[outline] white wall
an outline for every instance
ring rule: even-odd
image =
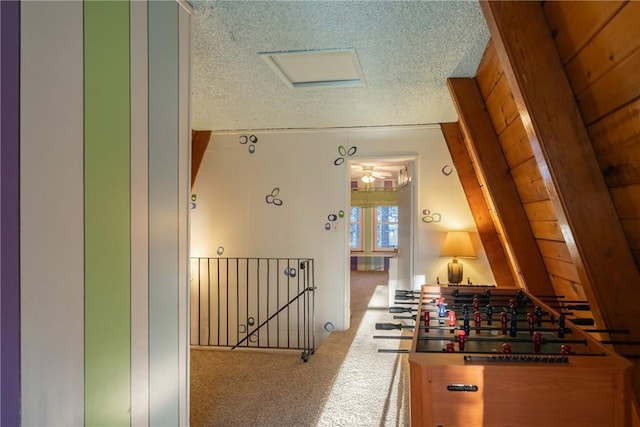
[[[277,132],[257,132],[213,134],[192,192],[197,195],[197,207],[191,211],[191,256],[216,256],[217,247],[224,247],[223,257],[313,257],[316,264],[316,322],[319,328],[331,321],[339,331],[349,327],[349,308],[348,214],[331,231],[324,230],[328,215],[343,210],[348,213],[348,160],[363,157],[391,158],[409,156],[417,157],[416,244],[416,285],[435,281],[438,276],[445,283],[447,259],[439,258],[439,251],[446,231],[450,229],[476,230],[464,193],[455,170],[447,177],[441,171],[444,166],[453,164],[439,127],[354,129]],[[476,234],[475,237],[479,257],[474,260],[463,260],[466,274],[475,283],[490,283],[494,280]],[[338,166],[333,163],[340,155],[338,146],[357,147],[357,153]],[[277,196],[284,202],[282,206],[268,205],[264,199],[277,186],[280,190]],[[240,135],[252,135],[259,137],[252,155],[247,148],[253,144],[240,144]],[[428,224],[422,221],[424,208],[441,215],[441,221]]]

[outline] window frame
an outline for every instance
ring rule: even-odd
[[[349,213],[350,222],[349,235],[349,245],[350,251],[355,252],[364,252],[364,232],[364,219],[363,208],[359,206],[351,206]],[[354,224],[358,224],[358,247],[351,247],[351,229]],[[358,222],[351,221],[351,211],[354,209],[358,209]]]
[[[397,250],[397,243],[395,247],[391,246],[387,247],[382,247],[378,246],[378,226],[382,224],[388,224],[390,225],[395,224],[397,229],[399,221],[391,222],[390,221],[384,222],[378,222],[378,208],[386,208],[395,207],[397,213],[398,205],[392,205],[390,206],[376,206],[371,210],[372,220],[372,226],[373,230],[372,237],[372,251],[377,252],[386,252],[393,251]]]

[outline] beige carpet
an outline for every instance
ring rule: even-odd
[[[375,322],[396,322],[388,312],[387,274],[383,272],[351,272],[351,302],[352,318],[350,331],[334,331],[305,364],[300,357],[300,351],[255,350],[191,350],[191,425],[195,427],[206,426],[346,426],[409,426],[409,374],[406,354],[378,353],[379,348],[409,348],[409,340],[374,340],[372,335],[390,332],[375,330]]]

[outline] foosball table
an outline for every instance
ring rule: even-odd
[[[412,426],[536,426],[628,426],[631,422],[630,362],[608,349],[589,334],[608,331],[589,328],[590,319],[573,318],[572,310],[583,309],[584,304],[573,304],[555,296],[535,297],[522,290],[481,287],[454,287],[425,285],[419,291],[398,291],[396,296],[405,306],[391,307],[390,311],[396,313],[407,312],[414,325],[378,324],[377,329],[413,328],[412,345],[409,353]]]

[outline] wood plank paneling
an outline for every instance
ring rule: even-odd
[[[624,296],[632,293],[640,278],[594,153],[583,122],[576,107],[575,98],[568,81],[539,4],[535,2],[480,2],[494,43],[512,90],[547,188],[581,283],[595,313],[596,321],[604,319],[604,325],[611,327],[631,328],[633,338],[640,338],[640,319],[632,314],[634,305]],[[615,73],[615,69],[597,82],[605,81]],[[601,113],[609,108],[599,106],[595,110]],[[633,99],[626,94],[616,99]]]
[[[518,115],[499,136],[499,140],[501,145],[507,162],[510,168],[512,168],[534,157],[527,135],[521,120]]]
[[[479,65],[476,78],[481,92],[484,99],[487,99],[495,87],[502,75],[503,71],[493,44],[489,41],[488,45],[483,55],[483,57]]]
[[[573,263],[560,261],[556,259],[547,258],[543,258],[546,266],[547,272],[553,276],[561,278],[569,281],[578,283],[580,279]]]
[[[640,18],[640,1],[631,1],[618,11],[602,30],[596,34],[573,59],[566,64],[565,68],[574,93],[579,94],[590,85],[627,58],[635,51],[640,49],[640,30],[639,26]],[[581,11],[585,8],[581,6],[576,9]]]
[[[608,186],[612,187],[640,182],[640,98],[589,126],[588,131],[602,171]]]
[[[604,116],[614,111],[621,106],[640,97],[640,56],[640,50],[636,50],[633,54],[613,68],[576,97],[581,112],[584,120],[585,124],[589,125]]]
[[[494,89],[486,99],[486,108],[488,112],[496,134],[500,135],[504,130],[517,116],[518,112],[511,93],[508,82],[504,76],[501,76]]]
[[[543,257],[557,260],[569,263],[572,262],[570,254],[568,249],[566,243],[549,240],[544,240],[540,239],[542,240],[538,240],[538,245],[543,256]]]
[[[473,167],[470,155],[465,144],[463,135],[457,123],[443,123],[441,127],[461,183],[468,201],[478,232],[495,280],[498,287],[512,287],[517,281],[500,240],[480,185],[478,177]]]
[[[634,184],[630,185],[617,187],[611,189],[611,195],[620,219],[640,218],[640,197],[638,196],[640,193],[640,184]]]
[[[510,171],[512,175],[520,196],[522,202],[527,203],[546,200],[548,199],[548,194],[541,176],[540,176],[535,158],[532,157],[527,161],[517,166]]]
[[[561,230],[558,221],[530,221],[530,225],[532,229],[534,236],[538,239],[551,240],[564,242],[564,238]]]
[[[562,278],[556,277],[551,277],[554,283],[554,287],[557,291],[557,295],[563,296],[568,300],[586,300],[586,296],[583,289],[580,285],[576,283]]]
[[[518,265],[512,268],[520,272],[526,286],[533,294],[553,294],[553,289],[547,275],[524,210],[521,203],[514,183],[512,179],[479,89],[475,79],[448,79],[448,86],[459,114],[461,126],[477,164],[479,170],[490,196],[491,203],[502,224],[505,237]]]
[[[588,1],[577,0],[573,1],[547,1],[542,5],[549,28],[556,44],[558,53],[563,63],[567,62],[590,40],[594,37],[625,3],[620,1]]]
[[[544,201],[535,202],[524,204],[524,208],[530,221],[556,221],[557,219],[556,213],[553,205],[550,200],[542,200]]]

